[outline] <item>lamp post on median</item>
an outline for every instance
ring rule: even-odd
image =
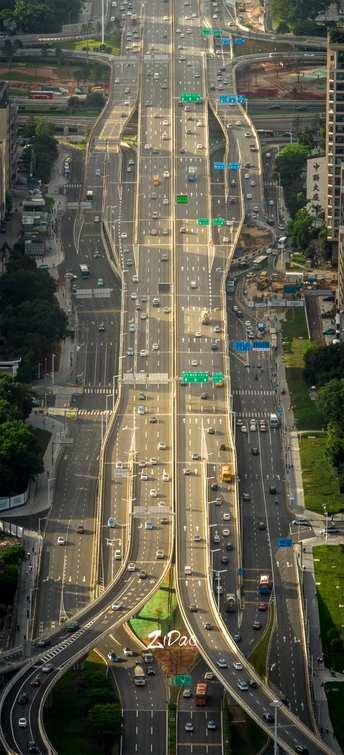
[[[274,708],[275,712],[274,723],[274,755],[278,755],[277,742],[277,709],[283,705],[283,704],[280,700],[276,699],[270,703],[270,707]]]

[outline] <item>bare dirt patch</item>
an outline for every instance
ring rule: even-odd
[[[325,99],[326,85],[326,73],[324,67],[311,66],[307,67],[302,63],[299,56],[291,54],[290,61],[282,61],[277,58],[270,61],[252,64],[237,71],[237,82],[238,90],[248,92],[253,96],[257,91],[257,96],[261,96],[260,90],[276,90],[274,97],[300,99]]]
[[[250,226],[246,224],[244,225],[241,233],[239,239],[237,248],[241,249],[243,255],[245,254],[252,253],[271,243],[272,239],[271,233],[264,229],[258,228],[254,225]]]
[[[9,81],[10,87],[18,91],[22,91],[24,96],[29,91],[41,88],[42,83],[54,86],[61,86],[68,89],[69,94],[73,94],[76,84],[71,71],[71,66],[62,66],[60,67],[37,63],[37,65],[17,65],[12,67],[9,74],[8,64],[4,64],[0,65],[0,78],[4,79]],[[77,67],[77,62],[71,65],[74,71]]]

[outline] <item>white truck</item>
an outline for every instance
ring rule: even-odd
[[[144,669],[140,665],[136,665],[134,669],[134,685],[137,686],[145,686],[146,682],[146,678]]]

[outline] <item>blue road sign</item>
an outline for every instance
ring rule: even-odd
[[[250,342],[248,341],[234,341],[233,345],[233,349],[236,351],[238,351],[245,352],[250,350]]]
[[[246,102],[246,96],[244,95],[238,95],[237,98],[237,102],[240,104],[245,104]]]
[[[278,547],[286,547],[288,548],[292,547],[292,539],[290,538],[278,538]]]
[[[244,572],[243,568],[241,566],[238,570],[238,574],[239,576],[243,576]]]
[[[241,44],[239,45],[245,44],[245,39],[243,38],[238,38],[234,40],[235,45],[236,44]]]
[[[230,96],[229,94],[228,100],[230,104],[234,104],[237,102],[237,98],[236,95],[232,94]]]
[[[270,348],[270,342],[264,341],[253,341],[253,350],[269,350]]]
[[[225,167],[225,163],[223,162],[214,162],[214,169],[224,169]]]
[[[239,170],[240,168],[240,163],[239,163],[232,162],[228,164],[229,169],[232,170]]]
[[[222,44],[225,45],[230,45],[231,41],[229,38],[222,38]]]
[[[219,100],[220,103],[225,104],[229,102],[230,102],[230,98],[226,95],[220,95]]]

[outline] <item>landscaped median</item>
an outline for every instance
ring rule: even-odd
[[[327,433],[302,433],[299,438],[299,445],[305,505],[305,508],[316,513],[323,515],[325,510],[329,515],[333,515],[343,510],[344,506],[344,496],[340,494],[338,474],[336,470],[330,463],[326,453]]]
[[[304,355],[311,345],[308,335],[305,312],[303,308],[290,308],[286,313],[285,319],[282,322],[283,350],[286,376],[290,398],[296,424],[297,430],[319,430],[323,427],[324,423],[314,401],[310,399],[309,389],[303,379]]]

